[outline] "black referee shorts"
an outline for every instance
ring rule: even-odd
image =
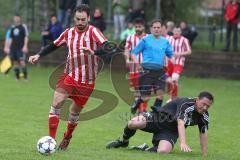
[[[19,50],[11,50],[10,55],[11,60],[14,61],[25,61],[26,59],[26,54],[25,54],[20,50],[22,49],[17,49]]]
[[[178,137],[178,133],[177,129],[169,127],[166,127],[166,125],[161,125],[158,120],[160,119],[156,116],[158,115],[153,113],[155,112],[148,112],[141,114],[146,118],[147,122],[146,127],[144,129],[140,129],[146,132],[153,133],[152,142],[152,143],[154,147],[158,147],[158,145],[161,140],[165,140],[171,143],[172,144],[172,148],[174,148],[174,146],[177,141]],[[163,121],[162,123],[164,123]]]
[[[144,71],[140,73],[139,81],[140,87],[140,91],[141,95],[146,96],[151,95],[152,88],[155,90],[153,91],[161,90],[165,91],[165,73],[163,69],[157,70],[150,70],[144,69]]]

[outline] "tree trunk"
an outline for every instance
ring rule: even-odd
[[[162,0],[161,3],[161,18],[163,21],[167,21],[170,20],[174,21],[175,17],[176,5],[176,0]]]

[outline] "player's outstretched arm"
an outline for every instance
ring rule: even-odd
[[[38,52],[38,53],[34,55],[29,57],[29,63],[34,64],[39,60],[39,58],[47,55],[51,53],[58,48],[60,47],[57,46],[53,44],[55,43],[52,43],[48,45]]]
[[[178,127],[179,139],[181,151],[186,152],[192,152],[192,149],[186,144],[186,140],[185,131],[184,121],[180,119],[177,120],[178,124]]]
[[[37,55],[30,56],[28,61],[30,62],[28,63],[34,64],[39,60],[40,56],[41,55],[35,54]]]
[[[202,155],[205,156],[207,155],[208,147],[208,139],[206,131],[205,133],[200,133],[200,141],[201,147]]]

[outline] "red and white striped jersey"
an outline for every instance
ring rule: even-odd
[[[129,53],[131,53],[131,52],[136,46],[143,37],[147,36],[146,32],[145,34],[144,34],[140,37],[136,34],[131,35],[127,37],[126,42],[125,49],[129,50]],[[136,68],[136,64],[130,62],[130,73],[134,73],[138,72]],[[141,53],[137,55],[137,57],[139,64],[142,62],[142,55]]]
[[[167,67],[168,67],[169,63],[171,63],[170,59],[165,55],[164,60],[164,66]],[[172,37],[173,36],[171,36],[167,34],[165,36],[164,34],[164,38],[166,38],[169,42]]]
[[[178,37],[180,38],[174,38],[173,36],[169,36],[167,37],[166,37],[170,43],[173,47],[174,53],[178,53],[182,52],[191,51],[191,49],[188,39],[183,36]],[[179,56],[175,58],[175,63],[173,64],[177,65],[175,64],[179,65],[184,66],[185,60],[185,56]]]
[[[85,47],[92,49],[90,50],[95,50],[103,44],[107,40],[103,34],[98,29],[93,26],[89,25],[85,30],[86,31],[81,32],[75,27],[69,28],[64,31],[54,42],[54,45],[59,46],[66,44],[68,48],[68,54],[66,66],[64,72],[65,73],[66,73],[70,76],[76,81],[82,83],[87,83],[91,84],[95,81],[97,73],[98,65],[98,58],[97,56],[88,54],[88,53],[80,48]]]

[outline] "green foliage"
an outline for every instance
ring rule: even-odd
[[[175,21],[178,22],[182,20],[186,20],[187,21],[190,23],[196,23],[199,17],[199,11],[202,1],[203,0],[176,0],[176,10]]]
[[[11,24],[13,15],[15,14],[15,7],[12,6],[15,6],[15,1],[13,0],[9,0],[6,4],[6,1],[4,0],[0,0],[0,26],[1,30],[4,30]]]
[[[154,160],[174,160],[172,159],[183,160],[202,159],[200,150],[197,126],[188,128],[186,133],[188,145],[192,147],[193,152],[189,153],[182,153],[179,148],[179,144],[176,144],[173,152],[168,155],[163,155],[134,151],[130,151],[126,149],[117,149],[109,150],[105,149],[106,143],[121,136],[123,128],[129,118],[121,118],[122,114],[129,113],[129,106],[120,99],[119,104],[115,110],[99,118],[84,122],[80,122],[75,132],[71,143],[67,151],[63,152],[58,152],[49,157],[43,156],[36,152],[36,143],[39,138],[48,134],[48,127],[47,122],[50,104],[51,105],[53,90],[49,88],[48,81],[49,74],[55,69],[51,68],[41,68],[35,67],[29,68],[30,74],[30,78],[29,82],[19,81],[21,82],[15,82],[12,71],[8,77],[0,76],[0,116],[1,128],[0,133],[1,137],[0,154],[0,160],[64,160],[68,159],[77,160],[81,159],[86,160],[143,160],[149,159]],[[180,96],[196,96],[201,90],[208,90],[214,93],[215,99],[215,103],[210,109],[210,128],[208,133],[209,137],[209,153],[205,160],[230,160],[239,159],[240,155],[239,151],[240,145],[238,142],[240,129],[239,109],[240,99],[237,95],[239,94],[240,82],[236,81],[211,79],[199,79],[182,77],[179,87]],[[111,84],[109,72],[105,70],[100,76],[97,82],[96,88],[116,94]],[[151,145],[151,134],[138,131],[131,141],[130,146],[141,144],[145,142]],[[66,128],[66,122],[61,121],[58,131],[57,138],[58,144],[61,139]],[[87,110],[99,105],[98,101],[91,98],[86,107]]]

